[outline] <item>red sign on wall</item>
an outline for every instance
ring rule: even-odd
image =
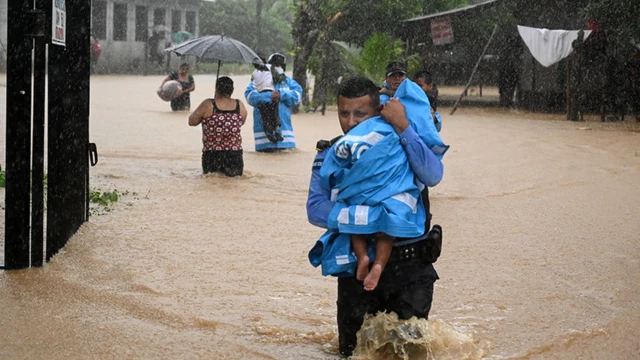
[[[451,43],[454,41],[452,28],[449,17],[443,17],[431,20],[431,34],[434,45],[442,45]]]

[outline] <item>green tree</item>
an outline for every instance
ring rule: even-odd
[[[294,61],[293,66],[293,79],[297,81],[301,86],[303,90],[302,99],[302,105],[307,106],[309,103],[307,80],[307,73],[308,63],[311,57],[320,32],[317,22],[318,14],[318,7],[314,5],[311,1],[297,1],[294,5],[295,17],[292,28]],[[292,109],[297,113],[298,107]]]
[[[402,21],[416,16],[457,8],[468,4],[468,0],[366,0],[358,1],[340,0],[338,7],[343,14],[341,20],[336,23],[335,38],[346,42],[362,45],[373,33],[382,32],[391,35],[397,34],[402,27]]]
[[[620,41],[627,42],[631,39],[640,40],[640,2],[637,0],[590,0],[585,10],[587,17],[594,19],[603,30],[613,32]]]
[[[327,66],[330,62],[334,62],[336,53],[333,42],[337,40],[350,44],[363,45],[373,33],[382,33],[392,36],[402,28],[402,19],[407,19],[419,15],[454,8],[468,4],[467,0],[363,0],[359,1],[341,0],[294,0],[293,5],[296,15],[293,25],[293,41],[294,65],[293,78],[300,83],[304,90],[303,103],[307,103],[306,74],[309,62],[315,59],[316,66],[314,73],[317,77],[314,92],[314,98],[319,97],[319,102],[324,104],[326,100],[327,89],[333,83],[330,79],[336,75]],[[313,100],[318,106],[318,101]]]
[[[225,34],[251,47],[259,54],[266,55],[278,51],[285,51],[291,47],[291,25],[293,18],[290,12],[291,0],[270,0],[250,1],[218,0],[214,2],[203,2],[200,13],[200,34],[205,35],[214,35]]]
[[[401,41],[393,38],[389,35],[384,33],[375,33],[365,41],[360,57],[357,62],[357,69],[360,74],[367,77],[379,85],[384,81],[385,75],[385,68],[388,63],[392,61],[398,60],[402,61],[403,53],[403,45]]]

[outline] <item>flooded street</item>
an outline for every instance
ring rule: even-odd
[[[307,223],[305,204],[316,140],[334,138],[340,131],[336,112],[294,115],[293,122],[298,150],[277,154],[263,154],[254,152],[251,111],[243,130],[245,175],[238,178],[201,174],[201,128],[187,126],[188,113],[175,113],[154,93],[164,76],[97,76],[92,78],[90,138],[98,147],[99,163],[91,169],[91,188],[123,194],[109,212],[91,217],[58,255],[42,268],[0,273],[0,358],[17,359],[337,359],[336,282],[308,264],[307,253],[323,231]],[[449,358],[528,359],[632,359],[640,356],[640,132],[629,131],[627,124],[563,121],[564,115],[535,115],[511,110],[461,108],[452,117],[444,107],[442,137],[452,147],[444,158],[445,180],[432,191],[433,220],[444,228],[443,254],[435,265],[441,279],[436,284],[430,319],[453,327],[457,333],[469,337],[479,352],[450,344]],[[196,90],[192,95],[192,109],[213,93],[215,75],[195,75]],[[242,99],[249,77],[236,75],[234,97]],[[4,142],[6,87],[0,88],[1,138]],[[4,143],[0,159],[4,164]]]

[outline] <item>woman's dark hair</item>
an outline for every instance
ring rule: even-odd
[[[226,76],[225,76],[218,78],[218,79],[216,83],[216,94],[218,95],[227,96],[231,96],[234,90],[234,84],[232,79]]]
[[[190,67],[190,64],[187,62],[183,62],[180,66],[180,68],[184,67],[187,66],[185,67]]]
[[[370,79],[363,77],[355,77],[342,82],[339,87],[337,97],[339,101],[340,96],[350,99],[358,98],[364,96],[369,96],[371,101],[371,105],[373,109],[377,109],[380,104],[380,100],[379,87],[374,84]]]

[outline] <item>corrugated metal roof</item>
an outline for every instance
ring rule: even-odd
[[[424,20],[439,17],[456,13],[461,12],[467,11],[475,8],[482,7],[489,5],[496,5],[494,4],[501,0],[491,0],[476,4],[475,4],[460,8],[427,15],[424,15],[405,20],[403,22],[410,22]]]

